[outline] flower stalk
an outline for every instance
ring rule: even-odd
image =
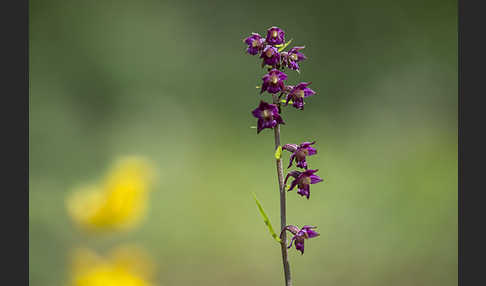
[[[302,82],[294,86],[284,84],[288,77],[284,72],[285,68],[299,72],[300,68],[298,63],[308,58],[300,51],[305,48],[302,46],[294,47],[288,52],[283,51],[292,41],[285,42],[285,32],[277,27],[272,27],[267,30],[267,35],[265,39],[255,32],[243,41],[248,45],[247,53],[251,55],[259,55],[262,60],[262,67],[268,67],[267,73],[262,78],[260,94],[266,92],[272,95],[272,105],[261,99],[259,106],[252,111],[252,115],[257,119],[257,135],[265,129],[274,129],[274,146],[280,202],[280,239],[275,240],[280,243],[285,282],[286,286],[292,285],[290,267],[288,259],[288,250],[293,244],[298,252],[304,253],[304,240],[319,236],[315,230],[316,226],[304,225],[301,229],[293,225],[287,225],[286,194],[297,186],[298,194],[309,199],[310,195],[310,184],[315,184],[323,181],[320,177],[314,174],[318,169],[308,169],[307,157],[316,154],[317,150],[310,146],[316,143],[315,141],[298,144],[289,144],[281,145],[281,125],[285,124],[281,115],[283,107],[291,106],[300,111],[304,110],[304,98],[317,94],[311,89],[307,87],[310,83]],[[285,178],[282,157],[283,149],[291,152],[288,168],[292,166],[295,159],[295,167],[303,169],[303,172],[295,170],[288,172]],[[276,237],[270,222],[261,205],[255,196],[257,205],[272,236]],[[287,231],[294,235],[287,247]],[[286,183],[289,177],[294,177],[293,181],[287,190]]]
[[[284,273],[285,281],[285,285],[288,286],[292,285],[291,281],[290,266],[288,260],[287,250],[286,243],[286,236],[284,230],[286,226],[286,194],[284,180],[282,158],[276,158],[276,165],[278,182],[279,186],[280,202],[280,207],[281,237],[280,235],[281,243],[281,251]],[[274,126],[274,135],[275,149],[277,150],[280,146],[280,125]],[[273,97],[273,103],[280,107],[278,96],[274,94]]]

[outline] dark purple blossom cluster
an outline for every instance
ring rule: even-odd
[[[286,67],[292,70],[300,71],[300,67],[298,63],[306,59],[306,56],[300,51],[305,48],[302,46],[293,47],[288,52],[283,51],[289,42],[285,44],[285,32],[281,29],[277,27],[272,27],[267,30],[267,34],[265,38],[257,33],[253,33],[243,41],[248,45],[247,53],[251,55],[260,55],[263,67],[268,66],[268,72],[262,78],[261,93],[267,92],[273,95],[280,94],[273,104],[259,105],[252,113],[258,120],[257,133],[266,128],[272,129],[278,124],[284,124],[279,115],[282,97],[285,97],[284,102],[286,106],[290,104],[297,109],[304,110],[304,98],[317,94],[308,86],[312,83],[302,82],[294,86],[284,84],[288,77],[283,71]],[[274,120],[275,116],[281,120]]]
[[[301,82],[295,85],[286,85],[287,76],[284,72],[285,68],[299,72],[300,68],[299,63],[308,58],[301,52],[305,46],[298,46],[291,48],[288,52],[284,51],[290,42],[285,43],[285,32],[277,27],[272,27],[267,30],[266,38],[257,33],[253,33],[243,41],[248,45],[247,53],[251,55],[258,55],[262,62],[262,67],[268,67],[267,73],[262,77],[261,94],[267,92],[272,95],[273,103],[271,104],[261,100],[259,106],[251,112],[257,120],[257,134],[266,128],[273,129],[280,125],[285,124],[281,116],[282,107],[290,105],[299,110],[304,110],[304,98],[317,94],[309,86],[312,82]],[[317,151],[313,146],[316,141],[297,144],[286,144],[281,148],[291,153],[288,168],[292,166],[295,160],[295,166],[303,171],[293,170],[288,173],[283,183],[287,184],[288,178],[293,177],[292,181],[286,190],[291,191],[297,186],[299,196],[310,198],[310,185],[322,182],[322,178],[315,174],[318,170],[308,168],[307,156],[316,155]],[[320,235],[313,230],[314,226],[305,226],[300,229],[292,225],[288,225],[281,232],[289,231],[294,235],[289,244],[289,248],[294,244],[297,250],[304,254],[304,240]]]
[[[285,46],[285,32],[277,27],[272,27],[267,30],[266,38],[264,38],[257,33],[253,33],[243,41],[248,45],[247,54],[254,55],[260,54],[260,58],[263,58],[262,66],[269,66],[273,68],[287,67],[293,70],[299,71],[300,68],[298,63],[306,59],[306,57],[303,53],[299,52],[306,47],[302,46],[294,47],[287,52],[278,50]]]

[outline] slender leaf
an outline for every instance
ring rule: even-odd
[[[279,237],[275,232],[268,217],[263,209],[262,205],[261,204],[257,198],[255,193],[252,193],[253,196],[264,222],[273,238],[279,243],[281,243],[281,239]]]

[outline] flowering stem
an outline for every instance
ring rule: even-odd
[[[282,162],[280,158],[276,158],[276,163],[278,179],[279,186],[280,200],[280,209],[281,231],[281,249],[285,280],[285,286],[292,286],[291,280],[290,269],[287,256],[286,235],[284,229],[286,226],[286,194],[284,182],[283,169]],[[278,124],[274,127],[275,149],[279,148],[280,144],[280,124]],[[280,110],[280,104],[278,96],[275,94],[273,94],[273,103],[277,105]]]

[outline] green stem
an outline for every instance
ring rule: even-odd
[[[280,203],[280,210],[281,232],[281,249],[283,266],[284,270],[285,284],[287,286],[292,286],[290,268],[287,255],[286,236],[284,229],[286,225],[286,194],[284,182],[283,169],[282,162],[280,158],[276,158],[276,162],[278,181],[279,185]],[[275,147],[275,151],[280,145],[280,124],[274,127]],[[280,111],[280,104],[278,96],[274,94],[273,97],[273,103],[279,106]]]

